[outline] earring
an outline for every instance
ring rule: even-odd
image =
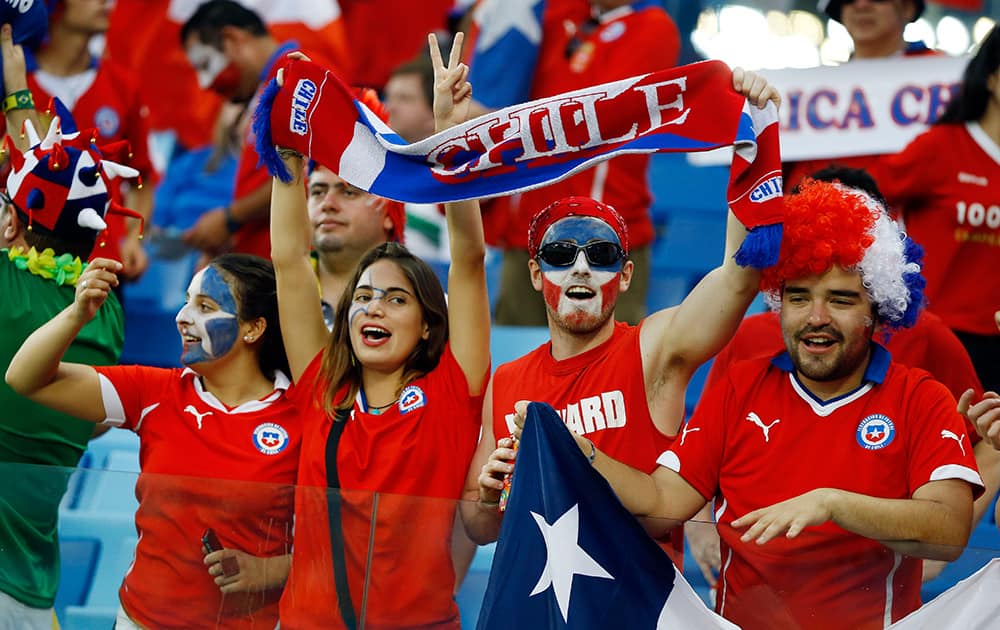
[[[248,343],[252,343],[254,340],[254,338],[250,335],[248,334],[243,337],[244,341]]]

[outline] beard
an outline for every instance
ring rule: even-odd
[[[845,345],[845,338],[840,332],[828,327],[813,328],[808,326],[796,332],[786,343],[793,365],[800,374],[813,381],[823,382],[840,380],[854,373],[867,358],[873,330],[868,328],[866,334],[860,335]],[[807,352],[802,348],[801,341],[804,335],[817,333],[822,332],[829,335],[835,340],[836,346],[832,352],[817,356]]]

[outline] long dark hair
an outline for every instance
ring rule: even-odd
[[[265,330],[259,341],[258,363],[262,373],[272,379],[276,370],[290,374],[279,322],[277,292],[274,268],[271,262],[254,255],[235,253],[227,253],[219,256],[211,261],[210,265],[215,268],[227,279],[231,280],[238,311],[237,315],[240,321],[251,321],[262,317],[266,322]]]
[[[979,49],[966,67],[958,94],[953,98],[942,115],[934,124],[960,124],[972,121],[979,121],[984,115],[992,93],[988,86],[988,78],[1000,68],[1000,26],[994,26],[981,43]]]
[[[429,332],[428,338],[419,342],[405,362],[404,375],[397,396],[407,384],[428,373],[437,366],[449,336],[447,306],[443,289],[432,269],[399,243],[387,242],[372,249],[361,259],[351,280],[338,302],[334,325],[329,345],[325,350],[317,382],[322,390],[322,404],[325,411],[332,416],[339,410],[346,410],[352,407],[361,385],[361,367],[351,344],[349,314],[354,292],[364,271],[378,260],[389,260],[397,265],[413,286]],[[337,392],[347,385],[347,394],[337,401]]]

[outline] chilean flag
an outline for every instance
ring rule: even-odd
[[[489,108],[494,109],[526,101],[529,97],[543,32],[542,20],[547,0],[481,0],[474,9],[473,50],[469,65],[470,69],[469,82],[476,86],[476,99]]]
[[[738,627],[708,609],[672,564],[671,560],[618,499],[604,478],[591,466],[570,435],[569,430],[549,404],[530,403],[507,505],[476,630],[506,630],[510,628],[555,629],[627,628],[631,630],[734,629]]]
[[[735,214],[751,231],[736,258],[738,264],[763,267],[777,262],[783,206],[776,108],[771,103],[763,110],[748,105],[744,97],[731,88],[731,70],[721,61],[708,61],[625,79],[504,108],[484,115],[410,145],[371,112],[337,76],[312,62],[285,60],[285,88],[273,83],[266,89],[253,119],[258,152],[272,174],[284,179],[289,177],[275,150],[276,145],[296,150],[332,169],[351,184],[384,198],[413,203],[438,203],[511,194],[552,183],[615,156],[630,153],[705,151],[730,145],[735,148],[728,198]]]

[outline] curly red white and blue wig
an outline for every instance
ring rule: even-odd
[[[923,306],[925,281],[921,274],[922,248],[910,239],[887,214],[883,206],[866,193],[839,184],[807,180],[797,194],[786,196],[784,232],[778,264],[763,270],[760,286],[772,308],[780,308],[781,292],[787,280],[822,274],[835,266],[858,271],[876,312],[877,319],[883,327],[891,329],[911,327],[916,321],[919,311]]]

